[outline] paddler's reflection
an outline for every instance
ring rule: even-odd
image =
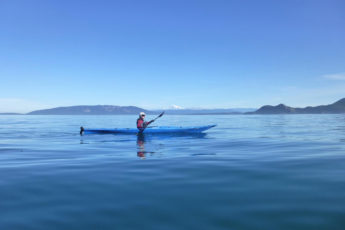
[[[153,154],[155,152],[151,152],[145,151],[145,135],[143,134],[138,134],[137,137],[137,156],[141,158],[145,158],[147,153]]]
[[[138,157],[143,158],[145,157],[145,138],[144,134],[138,134],[137,137],[137,155]]]

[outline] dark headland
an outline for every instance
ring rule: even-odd
[[[309,106],[304,108],[296,108],[287,106],[283,104],[280,104],[276,106],[266,105],[262,107],[254,112],[250,112],[246,114],[338,114],[345,113],[345,98],[342,99],[332,104],[326,105],[322,105],[313,107]]]

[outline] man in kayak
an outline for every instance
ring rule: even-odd
[[[146,115],[144,112],[140,112],[139,117],[137,120],[137,128],[138,128],[140,132],[144,131],[144,130],[147,126],[153,122],[154,122],[154,120],[148,121],[150,122],[147,122],[144,120]]]

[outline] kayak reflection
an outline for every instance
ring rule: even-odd
[[[178,143],[181,138],[184,140],[187,139],[193,139],[206,138],[204,137],[208,134],[204,133],[192,134],[178,134],[160,135],[159,137],[152,135],[142,133],[138,133],[137,136],[137,156],[140,158],[146,158],[148,153],[151,156],[156,153],[158,152],[156,151],[152,151],[152,147],[154,147],[154,144],[157,140],[171,142],[177,141]],[[149,149],[150,151],[147,150],[147,146]],[[160,152],[160,150],[157,151]],[[146,144],[146,149],[145,147]]]

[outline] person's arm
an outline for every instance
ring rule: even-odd
[[[143,124],[143,128],[145,128],[150,124],[154,122],[154,120],[152,120],[148,122],[144,122]]]

